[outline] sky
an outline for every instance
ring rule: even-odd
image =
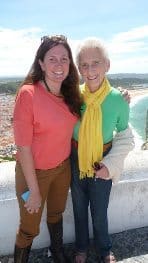
[[[111,62],[110,73],[148,73],[148,0],[126,0],[122,1],[116,0],[103,1],[95,0],[64,0],[60,1],[48,0],[6,0],[0,2],[0,76],[25,76],[28,72],[34,59],[35,54],[40,44],[41,37],[45,35],[60,34],[66,35],[71,46],[74,57],[76,48],[79,42],[85,38],[92,37],[100,38],[105,44],[108,50]]]

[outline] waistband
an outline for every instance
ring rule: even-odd
[[[112,146],[112,141],[109,142],[103,145],[103,153],[109,152],[107,151],[110,150]],[[71,143],[72,147],[77,148],[78,148],[78,141],[77,141],[73,139],[72,138]]]
[[[41,168],[35,168],[36,171],[41,171],[54,170],[66,165],[70,160],[69,157],[67,158],[57,165],[57,166],[50,168],[45,169]],[[18,160],[16,160],[16,164],[19,168],[19,165],[21,167],[20,161]]]

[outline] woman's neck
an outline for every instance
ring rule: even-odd
[[[44,78],[43,81],[45,87],[47,91],[56,96],[62,96],[61,91],[61,86],[53,87],[53,85],[50,85],[48,80]]]

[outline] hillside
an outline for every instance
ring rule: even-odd
[[[148,74],[144,74],[128,73],[119,73],[117,74],[109,74],[107,75],[112,86],[117,87],[122,86],[128,89],[131,89],[137,86],[145,84],[145,87],[148,87]],[[0,93],[3,94],[1,93],[15,94],[19,86],[23,79],[23,77],[0,77]]]
[[[108,74],[108,77],[112,79],[122,79],[126,78],[135,79],[147,79],[148,82],[148,73],[142,73],[144,74],[136,73],[118,73],[116,74]]]

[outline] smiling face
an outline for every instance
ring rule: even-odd
[[[108,72],[110,65],[110,63],[108,59],[104,57],[101,51],[97,48],[96,48],[90,47],[92,48],[87,48],[82,51],[79,58],[79,69],[80,73],[82,76],[84,81],[88,86],[91,92],[92,91],[93,92],[97,90],[100,86],[105,76],[106,72]]]
[[[68,76],[69,72],[70,59],[69,58],[68,52],[65,47],[61,44],[60,44],[56,46],[55,46],[48,50],[44,57],[43,61],[39,60],[39,63],[43,72],[44,72],[45,78],[49,86],[54,87],[60,87],[64,79]]]

